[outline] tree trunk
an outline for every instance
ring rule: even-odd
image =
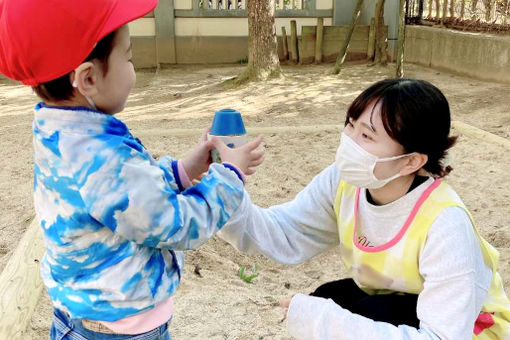
[[[436,18],[435,16],[436,21],[439,21],[440,19],[441,10],[440,7],[440,0],[435,0],[436,8]]]
[[[348,47],[358,18],[360,14],[362,5],[363,5],[363,0],[357,0],[356,6],[352,16],[351,21],[347,35],[346,39],[344,41],[341,46],[340,52],[336,61],[333,74],[337,74],[340,72],[341,68],[346,56]]]
[[[385,0],[378,0],[375,11],[375,23],[374,23],[376,31],[375,56],[374,60],[374,64],[378,64],[385,65],[387,64],[387,38],[384,31],[384,8]]]
[[[406,14],[405,7],[405,0],[400,0],[399,16],[398,39],[397,43],[398,47],[396,63],[396,77],[403,78],[404,74],[403,66],[404,60],[404,53],[405,31],[405,12]]]
[[[455,16],[455,0],[450,0],[450,5],[449,10],[450,18],[454,18]]]
[[[277,49],[277,41],[276,37],[274,13],[275,11],[274,0],[249,0],[247,5],[249,32],[249,42],[248,46],[249,50],[248,61],[247,67],[241,75],[234,79],[235,86],[236,85],[253,80],[266,80],[270,78],[280,76],[281,72]]]

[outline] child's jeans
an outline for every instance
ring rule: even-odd
[[[54,317],[50,332],[50,339],[53,340],[170,340],[170,336],[168,330],[168,322],[155,329],[148,332],[136,335],[108,334],[97,332],[84,328],[80,319],[70,319],[67,314],[55,308],[54,313]]]
[[[353,313],[361,315],[376,321],[387,322],[397,326],[402,324],[418,328],[419,324],[416,311],[418,295],[412,294],[401,294],[369,295],[359,288],[355,282],[351,279],[344,279],[323,284],[309,295],[331,299],[337,304]]]

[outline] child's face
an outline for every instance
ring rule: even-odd
[[[129,94],[135,83],[136,77],[133,65],[131,62],[132,53],[128,26],[126,24],[116,32],[113,43],[113,48],[108,60],[108,70],[106,74],[99,75],[97,81],[97,87],[98,93],[94,98],[95,105],[103,112],[109,114],[114,114],[123,110]]]
[[[348,136],[354,140],[357,144],[370,153],[381,158],[390,157],[405,154],[404,148],[387,134],[382,121],[380,111],[380,103],[374,108],[376,101],[372,101],[365,109],[357,120],[351,119],[349,123],[345,126],[344,131]],[[396,174],[403,166],[408,161],[404,158],[385,162],[378,162],[375,167],[374,174],[378,179],[383,179],[388,178]]]

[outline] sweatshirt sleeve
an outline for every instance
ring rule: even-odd
[[[417,313],[420,323],[419,329],[402,324],[397,327],[388,323],[375,321],[349,311],[336,304],[332,300],[299,294],[295,295],[291,301],[287,316],[287,327],[289,334],[298,339],[351,339],[355,340],[402,339],[440,339],[444,340],[471,339],[475,321],[486,298],[491,278],[491,270],[484,265],[482,255],[471,222],[463,210],[454,206],[445,210],[430,228],[427,241],[420,257],[420,272],[425,279],[424,288],[418,297]]]
[[[243,183],[235,172],[220,164],[211,165],[208,173],[199,184],[184,190],[177,185],[176,172],[172,169],[177,163],[168,156],[157,162],[144,150],[131,147],[120,140],[117,142],[109,140],[107,146],[99,155],[104,162],[87,172],[87,176],[79,181],[79,192],[91,216],[118,235],[148,247],[169,248],[180,250],[190,249],[198,247],[223,227],[232,214],[236,211],[244,197]]]
[[[263,254],[278,262],[288,264],[296,264],[307,260],[333,246],[339,244],[337,225],[333,204],[339,181],[338,169],[332,164],[315,177],[292,201],[265,209],[253,204],[248,194],[245,194],[240,207],[218,235],[239,250],[251,254]]]

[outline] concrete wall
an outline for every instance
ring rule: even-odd
[[[231,15],[227,12],[219,13],[209,13],[193,10],[193,0],[161,0],[158,8],[152,16],[139,19],[129,24],[133,50],[133,60],[136,68],[154,67],[161,63],[196,64],[235,63],[246,59],[248,55],[248,18]],[[275,26],[279,42],[281,40],[282,26],[286,28],[288,36],[290,34],[290,20],[296,20],[298,33],[299,36],[303,26],[317,25],[317,17],[296,17],[296,13],[291,17],[275,17]],[[158,26],[161,22],[170,23],[173,29],[171,35],[166,34],[167,42],[158,44],[158,30]],[[327,10],[332,11],[334,0],[315,0],[316,11]],[[161,50],[157,53],[162,47],[172,51],[172,57],[166,57],[166,53],[162,56]],[[332,25],[332,18],[324,18],[324,25],[328,26]],[[161,6],[166,6],[166,10],[161,10]],[[174,43],[168,47],[170,39]],[[163,56],[167,60],[161,60]]]
[[[248,58],[248,23],[247,18],[175,18],[176,46],[176,63],[181,64],[233,63],[235,63]],[[299,35],[303,26],[314,25],[317,23],[317,18],[275,18],[275,26],[278,36],[280,39],[282,26],[286,27],[287,34],[290,34],[290,20],[296,20],[298,33]],[[324,19],[325,25],[331,25],[331,18]]]
[[[399,0],[385,0],[384,13],[384,17],[385,25],[388,26],[388,52],[392,60],[395,59],[397,48],[399,9]],[[333,19],[333,25],[346,25],[350,24],[357,0],[334,0]],[[374,17],[377,0],[364,0],[364,1],[359,19],[357,23],[359,25],[370,25],[370,21]]]
[[[406,41],[404,55],[405,61],[445,70],[485,80],[505,82],[510,83],[510,37],[492,35],[481,33],[472,33],[456,31],[446,29],[420,26],[406,26]]]
[[[133,60],[134,65],[138,68],[145,68],[154,67],[157,65],[155,27],[155,18],[142,18],[128,24],[131,36]]]
[[[349,26],[325,26],[323,36],[323,55],[322,60],[325,62],[334,62],[337,58],[342,44],[345,40],[348,32]],[[363,60],[367,58],[369,34],[370,30],[370,26],[362,25],[356,25],[346,56],[346,60]],[[302,33],[299,43],[299,58],[301,64],[306,64],[314,62],[315,58],[316,32],[316,26],[303,26]]]
[[[153,67],[160,63],[233,63],[238,62],[246,58],[248,54],[248,25],[247,18],[231,15],[225,12],[217,16],[192,9],[195,0],[161,0],[158,8],[152,16],[140,19],[130,24],[134,55],[134,62],[136,67]],[[331,17],[324,18],[324,26],[332,26],[349,25],[356,0],[315,0],[308,3],[315,4],[315,13],[322,11],[329,11]],[[398,0],[385,0],[385,24],[388,28],[389,55],[393,58],[396,53],[396,43],[398,32]],[[302,26],[314,26],[317,22],[317,16],[299,17],[295,13],[288,17],[275,17],[275,26],[279,42],[281,42],[281,27],[285,25],[288,35],[290,35],[290,20],[297,20],[298,36],[302,33]],[[374,13],[377,0],[365,0],[358,24],[364,26],[369,25]],[[166,34],[165,40],[157,39],[161,33]],[[171,26],[172,33],[167,32]],[[166,53],[161,53],[164,48]]]

